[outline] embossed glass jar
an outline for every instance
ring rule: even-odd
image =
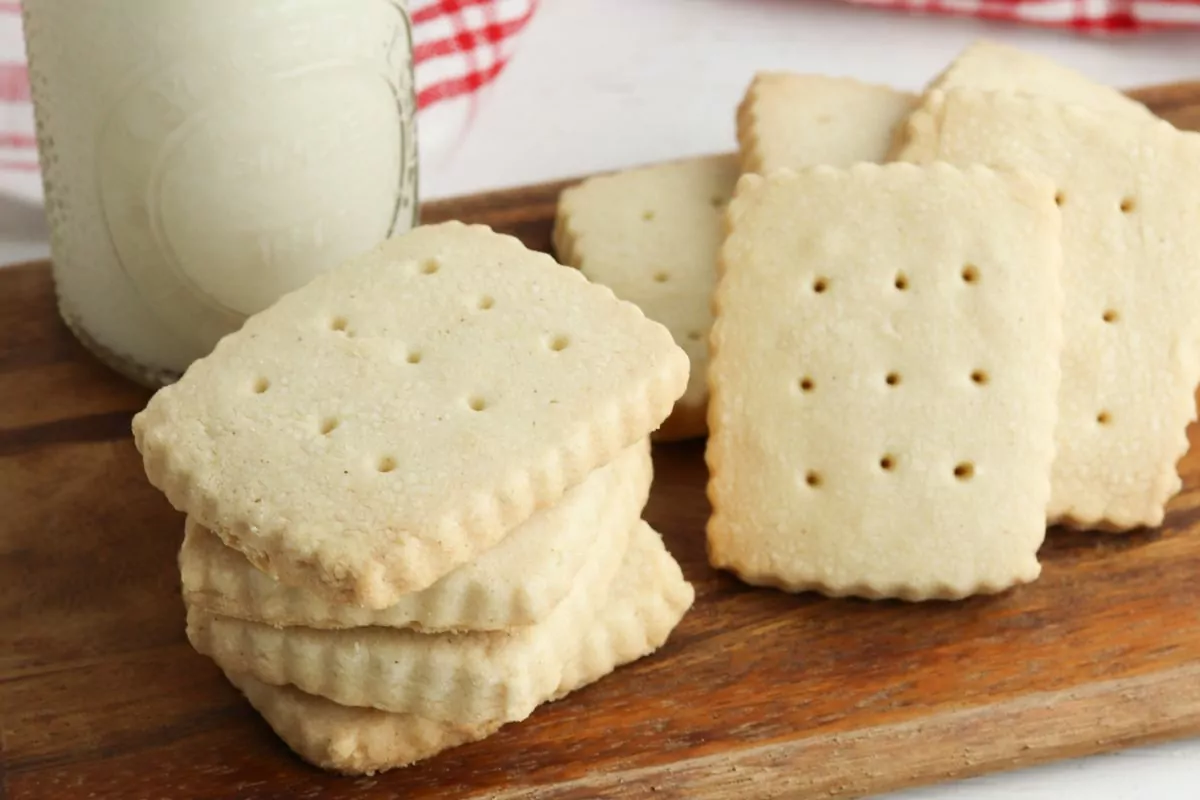
[[[114,368],[152,387],[171,381],[250,315],[339,262],[415,224],[417,173],[410,30],[404,0],[24,0],[23,13],[59,307],[64,320],[86,346]]]

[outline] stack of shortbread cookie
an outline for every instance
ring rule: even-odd
[[[191,643],[215,661],[290,746],[313,764],[348,773],[369,773],[410,763],[455,745],[476,739],[660,646],[692,602],[693,592],[656,532],[640,520],[652,478],[648,439],[686,388],[689,361],[665,328],[575,272],[483,227],[449,223],[415,229],[286,296],[227,337],[176,384],[158,392],[133,422],[148,477],[188,519],[180,563]]]
[[[753,79],[736,113],[741,170],[718,158],[695,159],[591,179],[562,193],[556,234],[560,258],[637,303],[693,343],[693,388],[675,413],[690,416],[707,402],[711,562],[753,583],[867,597],[950,598],[997,591],[1038,577],[1037,553],[1048,523],[1116,532],[1159,523],[1180,482],[1175,465],[1186,450],[1200,360],[1200,137],[1176,130],[1133,99],[1041,57],[986,41],[968,48],[919,95],[826,76],[762,73]],[[673,264],[656,246],[659,241],[696,242]],[[667,284],[677,303],[665,314],[657,304]],[[733,193],[725,214],[699,214]]]

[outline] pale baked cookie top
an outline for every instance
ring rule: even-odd
[[[1050,520],[1085,528],[1125,529],[1162,524],[1166,502],[1182,485],[1175,465],[1188,448],[1187,426],[1196,416],[1194,393],[1200,373],[1200,134],[1178,131],[1165,121],[1115,114],[1027,95],[959,89],[931,93],[907,124],[899,159],[916,162],[981,163],[1004,169],[1028,169],[1054,181],[1063,219],[1064,349]]]
[[[917,96],[887,86],[865,83],[851,78],[781,72],[761,72],[754,77],[738,107],[737,130],[742,168],[747,173],[768,174],[779,169],[823,165],[847,167],[859,162],[882,162],[889,151],[894,132],[916,103]]]
[[[930,83],[927,92],[964,88],[985,91],[1006,91],[1033,94],[1058,102],[1083,105],[1100,112],[1113,113],[1136,119],[1151,120],[1156,118],[1149,109],[1111,86],[1094,81],[1079,72],[1040,55],[988,40],[979,40],[964,49],[947,68]]]
[[[714,298],[707,461],[713,514],[708,526],[709,559],[752,583],[865,597],[947,598],[998,591],[1038,577],[1037,551],[1044,537],[1061,355],[1060,222],[1051,183],[1031,175],[1003,174],[980,167],[863,165],[846,170],[827,168],[743,177],[730,207],[731,232],[721,252],[722,272]]]
[[[707,338],[711,322],[710,299],[715,277],[717,252],[724,235],[724,211],[740,172],[736,157],[725,155],[689,159],[598,176],[563,191],[559,201],[555,232],[556,251],[562,262],[577,267],[592,280],[610,287],[618,296],[636,303],[649,317],[665,324],[692,361],[689,385],[671,418],[655,437],[659,439],[681,439],[705,434]]]
[[[132,424],[148,477],[174,504],[279,580],[308,587],[336,601],[380,609],[428,585],[500,540],[506,533],[661,424],[686,386],[689,362],[665,328],[578,273],[485,227],[448,223],[416,229],[320,277],[253,317],[188,370],[178,383],[159,391]]]

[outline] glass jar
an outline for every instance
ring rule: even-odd
[[[84,344],[109,365],[140,382],[154,387],[171,381],[247,318],[319,273],[416,224],[417,174],[411,34],[404,0],[23,0],[23,14],[56,286],[61,316]]]

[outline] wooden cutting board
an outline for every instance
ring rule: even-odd
[[[370,779],[339,778],[308,767],[290,754],[211,663],[186,645],[175,558],[183,520],[145,480],[129,434],[130,417],[149,396],[91,360],[58,321],[46,264],[0,270],[0,724],[0,799],[139,797],[169,798],[596,797],[849,797],[1200,733],[1200,449],[1195,448],[1179,465],[1186,483],[1162,528],[1115,536],[1051,531],[1042,553],[1044,572],[1038,583],[992,598],[918,605],[826,599],[749,588],[707,566],[704,555],[705,477],[702,442],[655,448],[656,480],[647,514],[697,587],[697,603],[663,650],[479,743],[462,747],[415,767]],[[558,184],[454,200],[427,206],[426,222],[456,217],[515,233],[532,246],[547,249]],[[1139,96],[1178,125],[1200,128],[1200,83],[1148,89]]]

